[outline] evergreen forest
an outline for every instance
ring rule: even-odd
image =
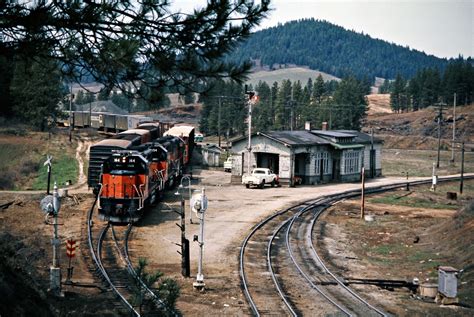
[[[352,75],[361,78],[367,77],[372,80],[376,77],[393,79],[398,73],[407,78],[414,76],[419,69],[430,67],[443,71],[448,61],[413,49],[370,37],[369,35],[348,30],[328,22],[312,19],[303,19],[298,21],[293,21],[256,32],[244,42],[229,56],[230,60],[242,62],[248,60],[258,61],[257,64],[266,65],[274,69],[289,64],[307,66],[312,69],[322,71],[340,77]]]
[[[323,77],[319,76],[315,79],[310,79],[305,83],[284,80],[281,84],[274,82],[271,86],[261,81],[254,87],[247,88],[255,91],[260,100],[252,108],[252,131],[287,130],[303,130],[306,122],[310,122],[312,129],[321,129],[321,122],[328,122],[329,129],[341,129],[360,130],[362,122],[366,115],[367,103],[365,96],[369,93],[370,85],[366,82],[359,80],[353,76],[345,77],[340,82],[334,81],[324,82]],[[222,135],[228,138],[238,134],[244,135],[247,130],[248,101],[243,98],[245,89],[242,85],[224,81],[219,81],[207,94],[201,96],[203,107],[200,130],[207,134]]]
[[[414,111],[434,105],[441,104],[447,104],[452,105],[455,101],[457,105],[466,105],[471,104],[474,100],[474,67],[471,59],[464,60],[460,58],[449,62],[442,74],[437,68],[426,68],[418,70],[414,76],[407,79],[399,73],[393,81],[386,80],[380,89],[382,93],[390,93],[390,101],[392,110],[396,112],[403,112]]]

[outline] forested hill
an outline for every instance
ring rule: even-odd
[[[242,61],[250,59],[261,59],[262,65],[285,64],[294,64],[304,66],[308,66],[312,69],[319,70],[340,77],[351,74],[361,78],[366,76],[371,79],[375,77],[395,78],[398,73],[407,78],[413,77],[419,68],[434,67],[443,70],[448,60],[446,60],[382,40],[374,39],[367,35],[348,30],[325,21],[310,19],[293,21],[254,33],[251,37],[239,46],[231,55],[232,60]]]

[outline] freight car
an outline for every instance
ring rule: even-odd
[[[71,113],[72,128],[80,128],[91,127],[101,131],[110,132],[118,132],[136,128],[140,124],[144,122],[150,122],[154,120],[150,117],[142,115],[128,114],[123,115],[105,112],[79,111],[63,111],[64,115],[55,120],[58,126],[69,126],[69,117]]]
[[[184,156],[184,162],[187,166],[190,163],[191,157],[194,147],[195,132],[195,128],[194,127],[185,125],[180,125],[182,126],[175,126],[171,128],[166,132],[162,135],[166,136],[167,135],[179,137],[183,140],[186,146]]]

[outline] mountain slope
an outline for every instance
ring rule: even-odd
[[[348,30],[325,21],[310,19],[293,21],[254,33],[249,39],[236,48],[229,58],[240,62],[248,59],[259,60],[263,65],[286,64],[302,65],[340,77],[351,74],[361,77],[367,76],[372,79],[374,77],[393,78],[399,73],[406,77],[412,77],[419,68],[434,67],[443,70],[448,60],[443,59],[381,40],[374,39],[367,35]]]
[[[247,83],[251,84],[255,87],[259,81],[267,82],[267,84],[271,86],[275,81],[280,83],[284,80],[290,80],[293,82],[300,80],[303,85],[306,84],[309,78],[313,80],[320,75],[326,81],[334,80],[339,81],[340,79],[331,75],[311,69],[299,67],[293,67],[289,68],[278,69],[271,71],[264,70],[256,71],[250,74]]]

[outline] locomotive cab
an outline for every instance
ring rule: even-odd
[[[102,169],[101,182],[101,186],[99,194],[99,214],[101,219],[116,222],[134,222],[139,220],[143,212],[145,201],[149,198],[148,187],[149,163],[147,159],[140,153],[133,151],[121,151],[113,154],[109,159],[104,162]]]

